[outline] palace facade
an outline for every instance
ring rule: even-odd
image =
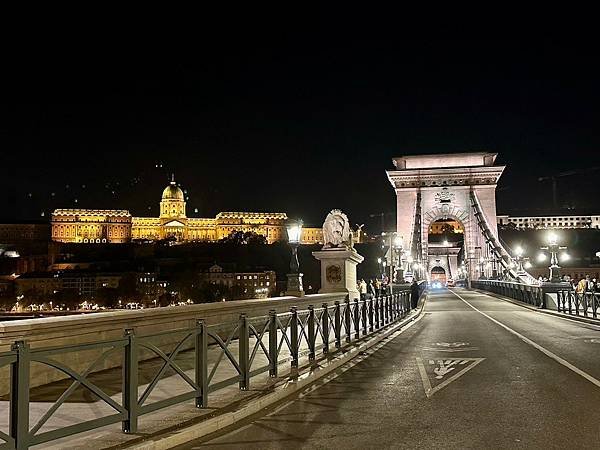
[[[159,217],[132,217],[128,210],[57,209],[53,212],[51,222],[52,240],[59,242],[74,243],[125,243],[134,240],[152,240],[173,239],[177,241],[217,241],[237,231],[256,233],[265,237],[268,243],[286,239],[285,223],[288,216],[284,213],[232,212],[221,212],[214,218],[189,218],[186,214],[186,205],[183,190],[172,180],[162,193]]]

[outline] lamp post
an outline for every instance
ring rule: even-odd
[[[529,263],[529,259],[528,257],[524,257],[524,249],[520,246],[519,246],[515,248],[515,252],[517,265],[517,273],[518,275],[522,275],[526,274],[526,269],[525,271],[524,265],[528,268],[532,265]]]
[[[395,232],[388,233],[382,232],[383,241],[382,248],[383,250],[386,246],[386,242],[388,244],[389,252],[389,259],[386,254],[386,259],[383,263],[384,269],[383,273],[387,276],[387,269],[389,266],[389,293],[392,294],[392,285],[394,281],[394,269],[400,267],[400,273],[398,278],[403,279],[402,261],[403,249],[403,239]],[[399,259],[398,264],[397,265],[395,259],[397,254]],[[396,252],[396,255],[393,253]]]
[[[541,250],[545,250],[549,251],[551,256],[550,261],[550,268],[549,266],[550,274],[550,283],[556,283],[560,282],[560,269],[558,257],[558,252],[561,250],[565,250],[568,248],[565,246],[560,246],[558,243],[558,237],[555,233],[550,233],[547,237],[547,246],[540,247]]]
[[[479,279],[485,279],[484,268],[485,259],[482,255],[479,259]]]
[[[396,250],[398,258],[397,271],[396,282],[399,283],[404,282],[404,278],[403,257],[404,253],[403,246],[403,239],[399,236],[394,237],[394,247]]]
[[[286,226],[288,237],[288,241],[292,250],[290,264],[290,273],[286,275],[288,279],[286,295],[301,297],[304,296],[304,293],[302,281],[303,274],[299,272],[299,263],[297,254],[297,250],[301,240],[302,227],[303,225],[302,221],[289,220]]]

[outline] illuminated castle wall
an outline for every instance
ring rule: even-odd
[[[52,215],[52,240],[59,242],[82,243],[124,243],[133,240],[153,240],[173,238],[179,241],[216,241],[228,236],[234,231],[253,232],[265,236],[269,244],[286,238],[285,223],[288,216],[284,213],[222,212],[214,218],[187,218],[186,213],[186,204],[182,190],[173,181],[164,189],[160,205],[160,214],[159,218],[134,217],[126,210],[56,209]]]

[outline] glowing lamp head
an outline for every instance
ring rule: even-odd
[[[445,241],[444,239],[443,244],[445,247],[449,246],[449,243],[446,239]]]
[[[377,258],[378,265],[379,264],[383,263],[382,262],[382,258]]]
[[[480,257],[479,262],[482,263],[486,260],[485,259],[484,257]]]
[[[524,251],[524,250],[521,246],[517,246],[515,249],[515,254],[520,257],[521,256],[523,255]]]
[[[547,240],[548,244],[552,245],[556,245],[558,242],[558,236],[554,233],[549,233],[547,237]]]
[[[396,236],[393,241],[395,247],[398,248],[402,248],[403,246],[403,241],[402,237],[398,236]]]
[[[412,255],[408,255],[407,257],[407,261],[408,263],[412,263],[413,262],[413,258]]]
[[[301,220],[289,220],[286,226],[288,237],[288,242],[291,244],[296,244],[300,243],[302,229],[303,223]]]
[[[542,262],[546,260],[547,258],[547,257],[544,253],[540,253],[538,256],[538,261]]]
[[[570,260],[570,255],[566,253],[562,253],[560,257],[561,261],[566,261]]]

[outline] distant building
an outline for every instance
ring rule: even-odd
[[[108,273],[88,271],[68,271],[66,272],[32,272],[26,273],[18,277],[15,281],[15,290],[17,295],[24,295],[29,291],[41,296],[50,296],[55,293],[63,291],[85,298],[93,298],[99,289],[104,288],[118,288],[119,283],[123,276],[121,273]]]
[[[545,216],[520,216],[498,215],[497,220],[498,225],[503,226],[513,226],[518,229],[570,229],[583,228],[600,229],[600,215],[567,215]]]
[[[0,224],[0,244],[18,244],[33,241],[48,241],[50,237],[50,226],[47,222],[45,223],[31,222],[33,223],[8,223]]]
[[[431,223],[429,230],[429,234],[441,234],[449,227],[451,227],[455,233],[465,233],[461,225],[458,221],[454,220],[442,220],[436,221]]]
[[[239,294],[236,296],[240,299],[263,298],[274,296],[276,285],[276,273],[272,271],[244,272],[228,272],[224,270],[222,266],[215,264],[209,268],[207,272],[203,272],[199,274],[200,281],[213,284],[223,284]]]
[[[319,228],[303,227],[301,234],[301,244],[323,244],[323,233],[322,228],[318,227]]]
[[[174,180],[164,189],[160,203],[160,214],[159,218],[147,217],[132,217],[128,210],[57,209],[53,212],[51,221],[52,229],[52,239],[57,242],[80,243],[125,243],[134,240],[150,240],[173,239],[177,241],[217,241],[237,231],[252,232],[264,236],[269,244],[286,238],[285,222],[287,218],[286,213],[234,212],[221,212],[214,218],[187,218],[184,193]]]

